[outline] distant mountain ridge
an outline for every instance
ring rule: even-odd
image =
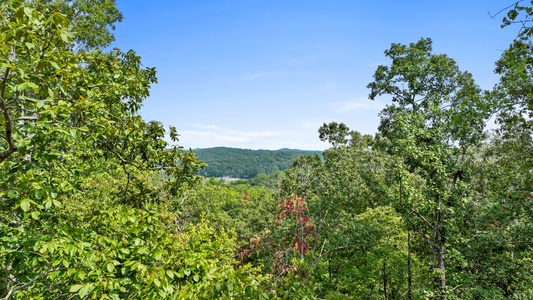
[[[284,148],[277,150],[255,150],[225,147],[215,147],[211,148],[206,148],[194,149],[195,152],[202,161],[209,165],[200,171],[200,175],[208,177],[230,177],[247,179],[252,178],[261,173],[267,174],[271,174],[277,171],[289,168],[294,160],[299,157],[305,155],[322,155],[322,151],[312,150],[304,150]]]

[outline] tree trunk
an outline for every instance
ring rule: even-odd
[[[408,229],[407,246],[408,246],[407,251],[407,261],[408,281],[408,285],[407,296],[407,300],[412,300],[412,279],[411,260],[411,239],[410,232]]]
[[[437,280],[439,288],[439,297],[438,299],[442,300],[446,300],[446,276],[445,261],[444,257],[445,253],[445,242],[442,230],[442,224],[441,220],[442,216],[440,212],[437,212],[437,216],[435,229],[436,239],[436,246],[435,244],[436,249],[437,261],[438,275]]]
[[[383,266],[382,271],[383,285],[384,299],[388,299],[387,292],[387,280],[386,263],[386,258],[384,258]]]

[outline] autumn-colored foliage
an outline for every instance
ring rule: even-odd
[[[277,215],[276,226],[280,226],[282,218],[292,216],[296,224],[294,228],[294,237],[292,247],[303,259],[303,255],[309,252],[309,245],[308,240],[311,238],[316,236],[315,227],[312,223],[310,217],[307,213],[307,208],[305,204],[305,200],[303,197],[299,197],[295,194],[293,194],[292,199],[286,199],[278,205],[283,210]]]

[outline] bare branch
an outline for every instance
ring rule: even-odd
[[[42,277],[43,277],[53,272],[61,270],[65,268],[58,268],[54,269],[51,269],[34,277],[34,278],[29,281],[24,283],[20,283],[16,285],[9,290],[7,294],[4,298],[0,298],[0,300],[8,300],[13,294],[15,292],[18,290],[23,289],[33,284]]]
[[[518,4],[519,3],[523,1],[524,0],[520,0],[500,10],[494,14],[491,14],[490,11],[487,12],[489,16],[493,19],[495,19],[495,17],[514,6],[517,6]]]
[[[423,216],[420,213],[415,210],[411,208],[409,208],[409,210],[419,217],[422,220],[431,228],[432,226],[430,222]]]
[[[320,252],[318,257],[316,258],[314,263],[315,265],[316,266],[323,255],[324,248],[326,241],[327,243],[327,238],[326,240],[325,238],[322,244]]]

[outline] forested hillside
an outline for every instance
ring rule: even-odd
[[[215,148],[197,149],[194,150],[200,160],[208,165],[200,171],[200,175],[208,177],[231,177],[236,178],[249,179],[254,177],[261,173],[266,174],[271,174],[277,171],[289,168],[293,161],[297,158],[303,155],[321,155],[322,151],[309,151],[289,149],[282,149],[274,151],[268,150],[255,150],[220,147]]]
[[[383,299],[533,299],[533,86],[532,7],[523,2],[504,8],[503,26],[517,23],[523,26],[495,65],[499,83],[491,90],[481,90],[470,73],[461,69],[451,57],[433,51],[432,40],[426,37],[408,44],[393,43],[385,52],[385,64],[378,66],[368,87],[370,100],[383,96],[392,102],[379,113],[380,124],[376,135],[364,135],[337,121],[318,127],[318,138],[331,144],[322,156],[299,156],[287,170],[229,184],[198,175],[204,163],[192,152],[166,142],[165,135],[178,144],[178,130],[143,120],[138,111],[157,79],[153,67],[144,67],[134,51],[106,50],[113,38],[112,27],[123,18],[113,1],[8,0],[0,2],[0,201],[0,299]],[[487,131],[488,120],[495,120],[496,130]]]

